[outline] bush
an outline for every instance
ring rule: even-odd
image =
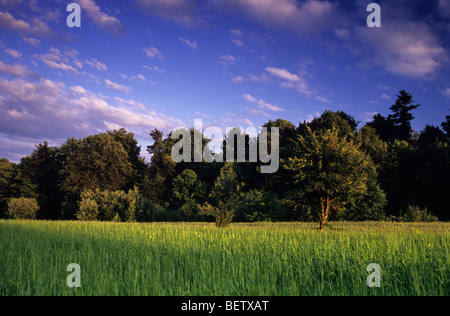
[[[83,221],[97,221],[98,219],[99,211],[99,207],[97,203],[93,200],[89,199],[83,199],[80,203],[80,209],[78,213],[76,215],[77,219]]]
[[[236,213],[235,220],[245,222],[252,222],[275,221],[282,217],[283,212],[283,208],[279,201],[272,195],[264,191],[256,190],[252,190],[243,194],[242,195],[236,206]]]
[[[179,209],[173,210],[168,210],[161,206],[155,205],[152,200],[141,195],[138,196],[136,207],[136,218],[138,222],[176,222],[187,221],[187,218],[183,211]]]
[[[95,191],[89,190],[82,193],[77,216],[77,220],[96,221],[132,222],[136,221],[136,214],[138,194],[138,189],[135,188],[127,193],[123,191],[101,191],[97,190]]]
[[[413,206],[409,205],[405,212],[401,217],[401,221],[408,222],[437,222],[438,218],[430,213],[429,213],[427,208],[422,209],[418,206]]]
[[[14,198],[9,201],[8,206],[8,217],[9,217],[15,220],[35,220],[39,207],[36,199],[32,198],[17,198],[19,199]]]

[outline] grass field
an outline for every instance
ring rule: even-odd
[[[69,222],[9,221],[0,221],[0,295],[89,295],[212,296],[288,296],[311,295],[417,295],[448,296],[450,292],[449,253],[450,223],[416,224],[382,223],[333,223],[331,228],[324,233],[317,232],[317,224],[289,223],[233,224],[229,229],[216,229],[213,224],[138,224]],[[381,266],[381,288],[368,288],[366,280],[370,273],[365,270],[372,262]],[[68,288],[66,281],[68,276],[67,265],[77,263],[81,268],[81,288]]]

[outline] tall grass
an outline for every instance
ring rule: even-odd
[[[373,223],[336,223],[325,233],[317,232],[317,224],[292,223],[234,224],[228,229],[217,229],[213,225],[200,223],[178,224],[134,224],[82,222],[0,221],[0,295],[83,295],[218,296],[287,296],[310,295],[450,295],[449,254],[450,224],[442,223],[425,224]],[[370,263],[378,263],[382,270],[381,288],[368,288],[366,281],[369,274],[366,269]],[[81,288],[69,288],[65,282],[70,273],[65,269],[72,262],[81,266]]]

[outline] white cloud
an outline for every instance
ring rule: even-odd
[[[232,29],[229,31],[231,36],[234,37],[241,37],[243,36],[243,32],[241,30],[237,29]]]
[[[58,49],[51,47],[48,53],[40,56],[40,60],[49,67],[53,69],[56,69],[78,73],[77,69],[70,65],[71,62],[74,62],[75,65],[80,65],[79,61],[75,58],[79,53],[75,49],[70,50],[66,50],[62,52]]]
[[[229,40],[235,45],[240,47],[244,47],[246,45],[243,41],[238,39],[233,38]]]
[[[285,80],[280,83],[280,87],[286,88],[293,89],[306,96],[311,97],[317,94],[318,92],[310,88],[307,82],[303,78],[296,74],[292,73],[286,69],[277,68],[271,67],[267,67],[265,70],[273,76]],[[306,70],[303,71],[306,73]]]
[[[4,73],[17,78],[20,77],[25,77],[31,79],[39,79],[40,75],[36,73],[28,70],[25,66],[18,64],[12,65],[8,65],[1,61],[0,62],[0,72]]]
[[[149,14],[156,15],[160,16],[166,19],[170,20],[186,25],[190,26],[195,24],[197,19],[196,18],[197,7],[194,1],[188,0],[135,0],[135,1],[140,9]]]
[[[50,29],[46,23],[41,20],[37,18],[32,18],[30,23],[23,20],[16,19],[13,15],[8,12],[4,12],[0,11],[0,28],[4,28],[15,31],[21,33],[28,34],[33,34],[50,38],[55,37],[55,33]]]
[[[40,40],[28,37],[23,37],[24,42],[32,46],[37,47],[40,45]]]
[[[308,0],[300,3],[294,0],[209,0],[210,3],[222,10],[226,10],[231,12],[245,15],[250,19],[258,22],[268,27],[285,29],[290,30],[302,35],[307,34],[311,34],[334,30],[345,19],[339,14],[337,4],[328,1]]]
[[[332,101],[324,97],[318,96],[316,96],[315,99],[322,102],[326,103],[330,103],[328,104],[332,103]]]
[[[431,76],[437,72],[448,59],[448,53],[440,44],[438,39],[429,26],[423,22],[406,21],[395,21],[385,22],[382,28],[376,29],[372,29],[365,27],[358,27],[356,31],[361,42],[370,47],[373,53],[366,59],[365,63],[369,65],[381,66],[390,73],[409,78],[426,78]]]
[[[70,90],[78,94],[84,95],[87,94],[87,89],[86,91],[83,87],[79,86],[72,86],[74,87],[70,87]]]
[[[108,70],[107,66],[104,64],[95,59],[92,59],[88,61],[85,61],[86,64],[98,70],[103,72]]]
[[[107,88],[109,88],[120,92],[129,93],[132,91],[132,88],[127,86],[121,85],[113,82],[108,79],[105,79],[104,81]]]
[[[23,54],[21,52],[11,49],[5,49],[4,51],[11,56],[18,59],[22,58]]]
[[[144,49],[145,54],[150,58],[155,58],[161,60],[165,60],[165,57],[163,55],[157,48],[153,47],[149,47],[149,48]]]
[[[254,115],[261,115],[263,116],[270,117],[270,114],[260,109],[248,108],[247,106],[246,110],[247,110],[249,114]]]
[[[7,135],[8,139],[20,137],[32,137],[33,141],[37,138],[41,140],[46,139],[67,139],[67,137],[84,137],[90,134],[105,130],[113,126],[124,127],[147,140],[149,131],[155,128],[167,131],[177,126],[184,125],[181,121],[160,113],[155,110],[149,110],[143,104],[133,100],[126,100],[115,97],[116,104],[112,104],[96,94],[80,86],[66,87],[64,83],[41,79],[35,82],[31,82],[22,79],[10,80],[0,77],[0,135]]]
[[[361,116],[360,116],[363,120],[365,123],[373,121],[374,117],[375,116],[380,113],[376,112],[366,112]]]
[[[222,55],[217,62],[218,63],[224,66],[232,65],[236,63],[236,58],[234,56],[230,55]]]
[[[116,18],[109,15],[101,11],[100,7],[92,0],[78,0],[83,12],[86,12],[89,19],[93,21],[98,27],[106,31],[111,32],[117,35],[122,34],[122,25],[120,21]]]
[[[147,81],[145,77],[141,74],[139,74],[130,78],[133,80],[137,80],[138,81],[145,82]]]
[[[382,94],[380,97],[385,100],[391,100],[391,97],[390,96],[386,94]]]
[[[301,79],[298,75],[290,73],[288,70],[284,69],[276,68],[272,67],[268,67],[267,66],[266,71],[274,76],[290,81],[294,82],[298,82],[302,80]]]
[[[232,77],[232,82],[237,83],[251,82],[262,83],[269,83],[273,82],[272,78],[266,73],[262,73],[258,75],[251,74],[247,77],[237,76],[233,78]]]
[[[450,97],[450,88],[446,88],[448,89],[442,91],[442,94],[447,97]]]
[[[145,65],[143,65],[142,68],[146,69],[152,72],[155,72],[164,74],[165,72],[165,70],[161,69],[157,66],[150,66],[152,67]]]
[[[188,40],[184,38],[179,38],[179,40],[180,42],[185,44],[191,48],[191,49],[196,50],[197,50],[198,46],[198,43],[196,41],[192,41],[194,42]]]
[[[22,0],[0,0],[0,6],[5,7],[13,7],[19,5],[21,5],[22,4]]]
[[[245,100],[251,103],[258,105],[258,107],[262,110],[268,110],[274,112],[282,112],[286,111],[282,108],[278,106],[270,104],[261,99],[258,99],[248,94],[243,95],[243,97]]]

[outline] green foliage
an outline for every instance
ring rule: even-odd
[[[81,200],[80,205],[80,209],[78,213],[76,215],[77,219],[81,221],[97,221],[99,218],[99,206],[94,199],[86,198],[85,198]]]
[[[32,220],[36,219],[37,213],[39,209],[38,203],[35,199],[29,198],[14,198],[9,201],[8,206],[8,216],[15,220]]]
[[[67,143],[63,144],[61,148],[66,157],[61,174],[64,178],[62,185],[63,190],[68,193],[73,195],[78,196],[85,190],[105,190],[114,191],[124,189],[129,181],[132,174],[132,166],[128,159],[128,155],[121,143],[114,140],[113,136],[106,134],[101,134],[90,136],[82,140],[68,139]]]
[[[233,163],[226,163],[220,172],[220,176],[216,179],[215,185],[211,192],[210,197],[214,202],[215,207],[207,203],[203,206],[199,206],[200,211],[199,214],[208,216],[212,216],[215,218],[217,227],[225,227],[230,224],[234,217],[236,204],[239,199],[239,193],[242,185],[238,182]]]
[[[370,156],[371,160],[375,163],[377,167],[383,164],[387,158],[388,152],[388,147],[387,143],[382,140],[377,134],[375,129],[369,126],[363,126],[359,131],[357,137],[357,142],[361,145],[360,150],[361,150]]]
[[[185,215],[183,211],[179,209],[165,209],[164,207],[154,204],[152,200],[142,195],[139,195],[137,202],[136,218],[138,222],[176,222],[187,221],[189,220]]]
[[[7,210],[7,203],[12,194],[11,189],[12,180],[14,172],[14,164],[10,162],[6,159],[0,159],[0,217],[1,219]]]
[[[379,114],[375,115],[373,121],[368,123],[367,125],[374,128],[379,136],[386,142],[391,143],[396,140],[403,141],[411,141],[413,135],[413,131],[411,126],[411,122],[414,118],[411,112],[421,106],[413,104],[412,95],[405,91],[403,89],[397,97],[396,103],[389,109],[393,112],[386,118]]]
[[[76,216],[78,220],[105,221],[117,221],[132,222],[136,221],[137,204],[138,194],[138,190],[135,186],[134,190],[130,190],[127,194],[123,191],[101,191],[97,189],[94,191],[90,190],[84,191],[81,195],[81,200],[79,204],[79,210]]]
[[[236,221],[249,222],[259,222],[280,220],[283,216],[285,211],[280,202],[271,194],[263,190],[256,190],[256,189],[242,194],[242,195],[236,206]]]
[[[60,182],[60,174],[64,158],[59,147],[50,147],[46,141],[44,144],[39,144],[30,155],[22,159],[18,167],[21,176],[24,180],[22,186],[28,182],[36,193],[36,195],[40,208],[37,218],[44,219],[59,219],[61,216],[61,204],[63,197],[59,186]],[[34,196],[25,195],[23,191],[21,196],[33,197]]]
[[[446,116],[446,121],[441,124],[443,131],[445,131],[447,138],[448,141],[450,141],[450,116]]]
[[[153,145],[147,147],[148,154],[152,155],[149,173],[150,177],[146,186],[146,193],[152,200],[155,204],[163,206],[168,200],[176,165],[171,156],[171,149],[163,138],[164,136],[163,132],[155,129],[150,134],[154,141]]]
[[[321,231],[325,229],[325,225],[333,210],[338,211],[343,209],[353,200],[367,194],[367,184],[370,174],[369,169],[372,163],[367,155],[361,152],[358,145],[344,137],[340,138],[336,129],[320,132],[312,132],[308,126],[305,137],[300,135],[295,157],[285,160],[285,168],[294,172],[294,180],[298,185],[297,193],[302,199],[302,203],[310,206],[314,209],[319,218]]]
[[[197,175],[194,171],[187,169],[182,172],[179,176],[174,179],[173,184],[173,206],[176,208],[181,208],[187,217],[197,215],[198,211],[197,204],[201,204],[205,200],[206,196],[206,188],[204,184],[198,179]]]
[[[122,145],[128,157],[128,162],[131,164],[132,170],[131,174],[129,178],[129,182],[126,186],[127,189],[132,188],[142,182],[142,180],[145,175],[146,170],[146,166],[143,158],[140,157],[141,149],[133,133],[129,133],[126,129],[122,128],[121,129],[107,132],[114,140]]]
[[[393,139],[408,141],[410,140],[412,130],[411,125],[411,121],[415,118],[411,113],[411,111],[416,109],[422,105],[413,105],[414,101],[412,99],[412,95],[404,90],[402,90],[399,95],[397,95],[398,98],[395,103],[390,109],[393,113],[387,118],[393,123],[394,127],[394,135]]]
[[[11,163],[5,159],[0,160],[0,216],[7,212],[7,202],[12,198],[35,198],[40,208],[36,218],[43,219],[69,219],[80,218],[123,221],[202,221],[207,213],[217,219],[219,227],[230,221],[305,220],[344,220],[376,220],[391,216],[400,217],[399,212],[410,205],[419,205],[441,220],[450,220],[446,198],[450,185],[449,115],[441,128],[427,125],[420,133],[411,130],[412,111],[417,108],[410,93],[401,91],[389,117],[376,115],[373,121],[357,131],[359,122],[345,112],[326,111],[318,118],[298,126],[281,119],[263,124],[269,131],[269,149],[271,144],[270,127],[278,127],[280,134],[280,157],[284,167],[274,174],[260,174],[260,163],[248,162],[235,165],[224,174],[224,162],[207,163],[174,162],[171,156],[172,148],[179,140],[164,137],[164,133],[156,129],[150,132],[155,143],[147,148],[152,157],[149,165],[139,156],[141,148],[133,134],[121,129],[79,139],[70,138],[61,148],[51,147],[45,142],[36,146],[35,150],[18,164]],[[249,147],[259,141],[240,130],[238,140],[245,143],[245,158],[249,161]],[[191,129],[191,158],[194,158],[194,136],[201,132]],[[139,197],[127,199],[128,191],[138,187]],[[202,134],[202,149],[206,149],[210,141]],[[225,150],[231,143],[228,137],[222,145]]]
[[[433,144],[437,142],[441,142],[442,143],[446,142],[447,138],[446,134],[438,127],[436,126],[426,125],[424,129],[420,134],[419,141],[418,139],[419,146],[423,148]]]
[[[438,220],[438,218],[430,213],[429,212],[427,208],[423,208],[423,209],[416,205],[409,205],[406,209],[403,214],[402,214],[398,217],[394,217],[392,218],[396,221],[405,222],[425,222],[430,223],[439,221]]]
[[[300,129],[300,134],[303,135],[303,131],[307,133],[306,127],[308,127],[314,132],[322,132],[328,130],[336,130],[339,137],[346,137],[352,140],[356,132],[358,126],[358,122],[351,116],[342,111],[332,112],[334,111],[327,110],[318,118],[313,119],[310,123],[301,124]]]

